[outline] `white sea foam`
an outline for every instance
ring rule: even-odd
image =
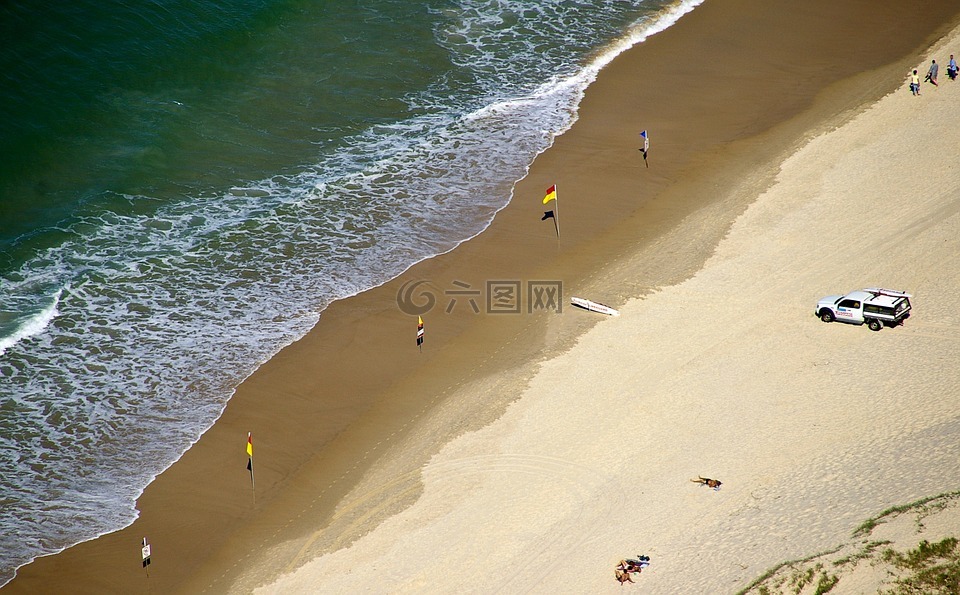
[[[23,340],[41,333],[53,320],[59,313],[57,309],[63,289],[61,287],[50,299],[48,305],[34,315],[25,320],[20,324],[8,335],[0,338],[0,356],[3,356],[7,350]]]

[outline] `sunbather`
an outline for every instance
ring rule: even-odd
[[[629,572],[625,570],[622,570],[618,567],[615,572],[615,577],[622,585],[627,582],[634,582],[631,577]]]
[[[722,484],[720,480],[705,478],[699,475],[697,479],[692,479],[691,481],[707,486],[715,490],[719,490],[719,489]]]

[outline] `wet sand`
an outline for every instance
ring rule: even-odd
[[[826,0],[787,6],[754,0],[708,1],[674,26],[617,58],[587,91],[577,124],[538,159],[508,205],[484,233],[445,255],[417,265],[395,281],[329,307],[311,334],[281,352],[242,384],[220,419],[185,456],[150,485],[137,503],[142,515],[131,527],[29,564],[6,589],[12,592],[202,592],[249,591],[326,553],[337,552],[402,516],[425,492],[424,466],[449,442],[492,424],[522,396],[548,360],[569,350],[597,324],[598,318],[565,306],[561,315],[541,310],[518,314],[483,314],[486,295],[477,296],[480,315],[462,297],[451,313],[444,313],[456,280],[484,290],[488,280],[562,281],[564,300],[577,294],[619,307],[638,296],[654,298],[698,273],[739,218],[773,182],[782,161],[814,136],[847,121],[886,94],[902,87],[906,70],[919,65],[924,50],[956,23],[960,9],[951,2],[918,2],[911,12],[857,1],[838,8]],[[411,280],[426,280],[439,305],[425,314],[426,340],[422,354],[415,348],[416,317],[401,312],[396,302],[399,289]],[[563,237],[559,247],[549,221],[541,223],[543,191],[558,184]],[[445,590],[440,575],[426,575],[396,583],[399,589]],[[249,430],[255,439],[256,499],[250,487],[244,444]],[[590,471],[587,493],[599,498],[613,468]],[[149,578],[139,564],[139,542],[146,535],[155,548]],[[557,420],[544,414],[524,421],[525,433],[537,436]],[[645,168],[637,150],[641,128],[651,133],[650,168]],[[573,449],[580,439],[575,430],[548,441],[561,450]],[[435,546],[469,555],[476,546],[437,539]],[[354,566],[335,560],[323,562],[346,577]],[[490,534],[524,543],[515,534],[491,530]],[[457,493],[479,481],[469,472]],[[590,381],[601,391],[608,379],[602,375]],[[618,360],[612,370],[630,369],[630,362]],[[609,339],[617,349],[627,349],[619,339]],[[695,440],[694,453],[709,448]],[[611,455],[598,446],[595,457]],[[389,580],[377,588],[393,591]]]

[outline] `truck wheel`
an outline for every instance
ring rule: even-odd
[[[825,309],[820,311],[820,319],[824,322],[832,322],[836,319],[833,314],[830,310]]]
[[[868,327],[873,331],[880,331],[883,327],[883,322],[878,319],[870,319],[868,323]]]

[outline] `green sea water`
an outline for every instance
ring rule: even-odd
[[[355,3],[271,1],[125,3],[121,2],[71,3],[46,12],[31,6],[6,5],[0,26],[5,42],[0,61],[6,91],[0,98],[0,157],[0,250],[14,248],[18,238],[39,235],[79,214],[127,208],[150,211],[160,202],[222,191],[232,185],[291,171],[313,159],[319,150],[373,125],[409,117],[412,110],[403,100],[406,94],[427,88],[438,72],[451,69],[448,53],[433,42],[428,12],[417,2],[380,2],[368,9]],[[123,200],[130,196],[149,196],[148,202]]]

